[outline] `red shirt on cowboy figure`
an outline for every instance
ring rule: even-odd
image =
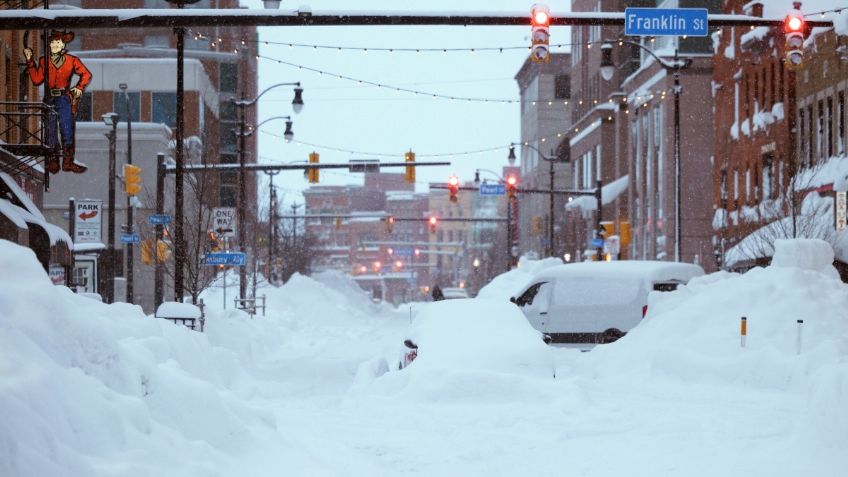
[[[48,38],[51,52],[48,73],[48,96],[45,100],[46,104],[53,106],[58,117],[58,126],[61,137],[63,155],[62,170],[77,173],[85,172],[88,167],[74,160],[75,116],[79,98],[91,80],[92,75],[79,58],[67,53],[65,46],[73,40],[74,36],[73,32],[53,30]],[[41,85],[44,81],[45,57],[39,58],[37,67],[34,62],[32,49],[26,47],[23,51],[27,64],[27,68],[30,78],[35,85]],[[47,122],[47,131],[48,145],[52,147],[57,144],[57,119],[53,118]],[[58,158],[49,156],[47,167],[48,171],[55,174],[60,168]],[[74,74],[80,77],[75,86],[71,86]]]

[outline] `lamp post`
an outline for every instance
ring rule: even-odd
[[[568,159],[561,159],[556,156],[547,156],[534,146],[528,143],[518,144],[520,143],[511,143],[509,150],[509,154],[508,159],[511,165],[515,160],[515,146],[520,145],[526,146],[539,154],[539,157],[549,163],[549,189],[550,191],[549,198],[548,242],[547,253],[548,258],[554,256],[554,213],[555,209],[554,204],[554,183],[555,171],[554,164],[558,162],[561,163],[567,163]]]
[[[114,303],[115,252],[115,188],[116,166],[116,134],[119,117],[116,113],[110,112],[102,115],[102,119],[107,126],[111,126],[111,129],[105,134],[109,141],[108,174],[108,206],[107,229],[107,249],[104,298],[107,303]]]
[[[680,71],[689,67],[692,63],[692,58],[679,58],[677,48],[675,48],[673,60],[670,61],[662,58],[640,43],[628,40],[618,40],[618,44],[626,44],[638,47],[650,54],[666,72],[671,72],[674,80],[673,92],[674,96],[674,159],[675,181],[675,261],[681,261],[682,255],[681,247],[682,243],[681,237],[682,233],[681,193],[680,128],[680,114],[679,107],[682,88],[680,84]],[[611,80],[615,71],[615,65],[612,59],[612,43],[608,41],[601,46],[601,75],[607,81]]]
[[[276,191],[273,182],[274,176],[282,171],[270,171],[264,171],[269,177],[270,188],[269,201],[269,237],[268,260],[268,281],[273,285],[275,280],[273,271],[274,263],[275,237],[276,235],[275,224],[277,200]]]
[[[238,231],[239,246],[242,252],[246,252],[245,225],[244,220],[246,203],[245,158],[246,149],[245,139],[250,136],[263,124],[273,119],[286,118],[286,129],[283,136],[287,141],[291,141],[293,134],[291,130],[292,122],[290,116],[277,116],[267,119],[249,130],[245,118],[245,108],[255,105],[262,96],[272,89],[283,86],[295,86],[292,107],[295,114],[299,113],[303,109],[302,89],[299,82],[290,82],[288,83],[277,83],[265,89],[252,99],[246,99],[243,92],[240,99],[232,101],[239,111],[238,119],[239,123],[239,128],[236,134],[239,138],[239,169],[238,180],[239,184]],[[240,266],[239,274],[240,282],[239,287],[240,299],[245,300],[246,284],[246,270]]]
[[[123,93],[126,110],[127,132],[127,164],[132,165],[133,161],[132,152],[132,120],[130,108],[130,100],[127,90],[129,86],[125,83],[120,83],[119,87]],[[134,263],[133,248],[132,242],[126,243],[126,251],[127,255],[126,260],[126,299],[127,303],[134,303],[133,280],[133,267]],[[126,233],[133,234],[133,197],[127,194],[127,210]]]

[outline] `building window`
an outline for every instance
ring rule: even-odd
[[[222,152],[234,153],[237,152],[237,145],[236,136],[234,130],[234,125],[231,123],[220,123],[220,147]]]
[[[152,92],[152,122],[165,124],[170,127],[176,127],[176,93],[172,92]]]
[[[79,99],[77,107],[76,120],[88,122],[93,121],[92,116],[92,103],[93,101],[91,92],[85,92]]]
[[[557,75],[554,80],[555,84],[555,88],[554,95],[555,99],[570,99],[570,75]]]
[[[238,65],[235,63],[220,63],[220,91],[223,92],[235,93],[237,91],[238,79]]]
[[[659,105],[655,108],[654,117],[654,128],[655,154],[657,158],[657,193],[656,204],[658,220],[664,220],[664,205],[665,195],[664,187],[665,183],[664,178],[663,132],[663,120],[662,109]]]
[[[219,155],[221,164],[234,164],[238,162],[238,155],[233,153],[223,153]]]
[[[813,106],[809,105],[807,109],[808,125],[808,155],[807,160],[808,164],[812,164],[812,160],[814,155],[814,143],[815,145],[814,136],[815,134],[814,129],[814,125]]]
[[[746,167],[745,176],[745,182],[746,180],[745,189],[745,203],[753,203],[752,182],[751,171],[750,167]]]
[[[126,104],[128,99],[124,97],[124,92],[115,92],[113,95],[113,111],[119,115],[121,121],[126,121],[127,117],[127,109]],[[130,118],[132,122],[140,122],[140,92],[128,92],[127,94],[130,106]]]
[[[798,113],[799,119],[799,147],[800,157],[806,157],[807,140],[806,136],[805,125],[805,112],[803,107],[800,108]]]
[[[767,153],[762,156],[762,176],[761,180],[762,186],[762,195],[763,199],[771,199],[773,194],[774,172],[774,157],[773,153]]]
[[[734,189],[733,194],[734,198],[734,202],[738,204],[740,198],[739,189],[739,173],[738,169],[735,169],[733,175],[733,187]]]
[[[818,121],[817,136],[818,158],[823,158],[825,154],[826,150],[824,142],[826,139],[826,130],[824,110],[824,104],[822,100],[819,100],[817,105],[818,111]],[[812,167],[812,160],[810,164]]]

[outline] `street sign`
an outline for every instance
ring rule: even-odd
[[[625,36],[691,36],[704,37],[708,35],[708,10],[704,8],[682,8],[672,9],[650,8],[625,8]]]
[[[492,184],[482,183],[479,188],[479,194],[482,196],[500,196],[505,195],[506,191],[506,186],[503,184]]]
[[[236,208],[234,207],[218,207],[213,209],[212,224],[213,230],[219,237],[226,238],[235,238],[237,229]]]
[[[846,219],[848,215],[848,192],[842,191],[836,191],[836,230],[840,231],[846,228]]]
[[[140,243],[140,236],[136,233],[125,233],[120,236],[120,242],[126,244],[133,244]]]
[[[398,247],[393,249],[393,255],[398,256],[407,257],[411,257],[413,254],[413,249],[410,247]]]
[[[616,257],[620,252],[620,237],[617,235],[613,235],[604,240],[603,249],[605,254],[610,254]]]
[[[75,200],[74,205],[75,210],[74,215],[75,224],[73,241],[78,244],[87,243],[96,243],[103,242],[101,237],[102,211],[102,200]]]
[[[172,219],[171,215],[161,214],[152,214],[148,216],[148,221],[149,225],[167,225],[171,223]]]
[[[244,266],[246,263],[246,254],[241,252],[213,252],[205,255],[204,264],[208,266],[215,266],[219,265],[232,266]]]
[[[589,243],[590,247],[593,248],[600,248],[604,246],[604,239],[602,238],[592,238]]]

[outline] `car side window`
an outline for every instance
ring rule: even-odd
[[[529,288],[515,301],[518,306],[526,306],[532,304],[534,299],[538,293],[540,288],[545,282],[541,282],[533,285]]]

